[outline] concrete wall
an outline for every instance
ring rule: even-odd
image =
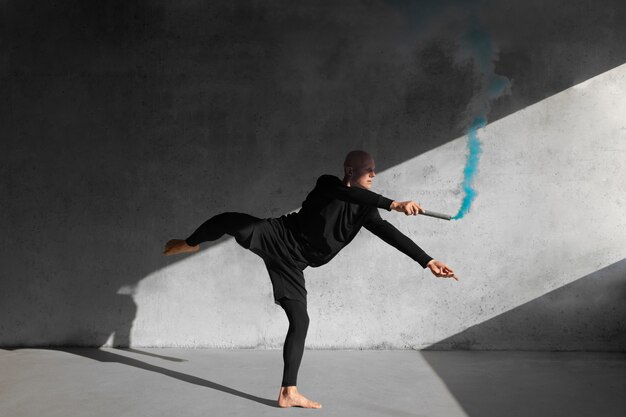
[[[626,81],[625,8],[619,1],[607,2],[602,9],[584,0],[546,6],[541,2],[449,2],[441,4],[394,2],[343,2],[341,7],[320,4],[236,3],[104,2],[65,1],[51,5],[23,2],[2,5],[1,123],[1,241],[0,346],[81,345],[280,347],[288,324],[283,311],[272,302],[270,282],[261,260],[228,239],[205,245],[199,254],[166,259],[160,255],[165,240],[185,237],[207,217],[227,209],[271,218],[297,209],[320,173],[340,174],[343,157],[350,148],[365,148],[375,156],[379,173],[374,190],[395,199],[414,199],[432,210],[454,213],[460,204],[467,127],[476,110],[486,112],[490,123],[479,135],[484,146],[476,185],[479,195],[469,215],[457,222],[381,213],[432,255],[449,263],[461,277],[460,283],[436,279],[365,230],[330,265],[306,270],[311,324],[306,346],[350,348],[534,348],[623,350],[625,346],[624,270],[625,222]],[[577,305],[575,336],[546,343],[543,334],[562,334],[564,323],[555,319],[546,331],[516,318],[514,336],[504,320],[492,331],[474,333],[471,344],[447,343],[455,336],[526,304],[534,322],[557,313],[527,304],[610,265],[611,279],[593,286],[612,315],[584,314],[588,286],[574,285],[562,303]],[[485,99],[486,72],[464,44],[464,35],[474,21],[496,46],[489,57],[492,73],[508,77],[510,93],[490,102]]]

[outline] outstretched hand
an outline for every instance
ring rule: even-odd
[[[432,259],[427,265],[427,266],[435,276],[445,278],[452,278],[458,281],[459,279],[454,273],[454,271],[445,264],[443,262]]]
[[[424,210],[419,204],[412,201],[407,201],[401,202],[393,201],[389,209],[404,213],[407,215],[416,215],[424,212]]]

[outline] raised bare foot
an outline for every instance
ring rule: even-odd
[[[308,399],[298,392],[295,386],[293,387],[282,387],[279,395],[278,402],[279,407],[286,408],[296,406],[294,407],[311,408],[320,408],[323,406],[321,404],[314,401]]]
[[[180,253],[191,252],[195,252],[199,250],[200,245],[190,246],[186,244],[185,240],[177,239],[172,239],[167,242],[164,249],[163,254],[167,256],[167,255],[171,255]]]

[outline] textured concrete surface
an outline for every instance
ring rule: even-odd
[[[451,349],[469,350],[506,349],[555,351],[559,350],[582,351],[592,351],[607,350],[611,345],[616,351],[623,347],[623,342],[626,331],[626,317],[623,309],[619,304],[618,299],[626,299],[626,258],[564,286],[558,288],[495,317],[470,327],[459,333],[438,342],[427,348],[433,350]]]
[[[625,350],[623,274],[613,275],[609,285],[574,286],[558,312],[527,304],[623,261],[626,233],[624,218],[625,193],[624,64],[626,53],[626,8],[622,0],[608,0],[600,7],[591,0],[559,1],[344,2],[334,7],[315,2],[174,2],[61,0],[52,3],[24,0],[1,5],[0,120],[0,250],[0,346],[93,345],[248,347],[279,347],[287,327],[283,312],[272,303],[270,283],[261,261],[229,240],[219,241],[193,256],[164,260],[159,253],[166,239],[185,236],[209,216],[228,209],[271,218],[297,209],[320,173],[340,174],[343,155],[352,148],[365,148],[374,154],[380,174],[375,189],[395,199],[415,199],[434,211],[455,211],[461,201],[459,190],[465,154],[464,134],[475,107],[484,103],[485,75],[464,47],[464,34],[476,21],[496,46],[488,67],[511,82],[510,94],[490,102],[489,125],[480,135],[485,144],[477,184],[479,195],[471,214],[459,222],[386,216],[433,255],[451,264],[463,279],[458,283],[437,281],[365,231],[327,267],[305,271],[310,294],[309,347],[426,348],[523,305],[532,307],[514,338],[503,321],[500,328],[455,346],[491,348],[542,348],[545,334],[562,334],[572,326],[557,319],[574,304],[579,324],[568,336],[547,343],[555,349]],[[611,316],[587,313],[579,300],[587,300],[587,289],[612,289],[602,299]],[[538,330],[531,323],[550,323]]]
[[[626,126],[622,118],[613,119],[605,114],[626,114],[626,64],[497,122],[482,131],[483,154],[476,184],[479,195],[470,214],[459,221],[447,222],[425,217],[409,218],[394,212],[381,215],[409,235],[432,255],[449,263],[461,277],[461,281],[439,280],[365,230],[331,264],[306,270],[311,323],[307,346],[365,348],[379,346],[423,348],[580,280],[594,283],[596,297],[588,285],[571,286],[572,296],[547,300],[554,309],[529,308],[518,323],[504,324],[493,333],[501,337],[474,339],[477,348],[519,349],[626,350],[626,309],[622,302],[626,284],[626,271],[623,266],[626,243],[626,221],[622,213],[626,205],[626,163]],[[139,345],[155,346],[166,345],[165,334],[175,345],[277,347],[284,338],[284,319],[281,308],[272,305],[269,287],[261,260],[246,252],[231,240],[180,260],[148,276],[130,291],[139,309],[131,337]],[[465,140],[460,138],[378,174],[376,188],[384,195],[403,200],[411,197],[436,211],[453,212],[458,206],[458,187],[463,169]],[[597,271],[617,263],[607,275]],[[229,294],[238,294],[232,303],[223,298]],[[577,309],[579,314],[568,313],[568,307]],[[543,323],[542,330],[532,323],[537,321]],[[554,117],[552,109],[561,109]],[[556,335],[570,332],[565,338]]]
[[[0,415],[13,417],[56,416],[102,417],[107,416],[270,416],[279,415],[426,417],[524,417],[528,416],[611,417],[623,416],[626,409],[626,355],[612,353],[468,352],[366,351],[306,351],[299,377],[299,391],[322,403],[323,408],[318,410],[293,409],[285,410],[276,407],[282,362],[280,350],[145,349],[132,351],[109,349],[78,349],[63,351],[22,349],[14,351],[0,351]]]

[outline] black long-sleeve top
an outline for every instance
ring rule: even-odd
[[[299,212],[283,216],[285,226],[290,230],[301,248],[301,252],[309,265],[314,267],[326,264],[344,247],[351,242],[361,228],[364,227],[387,243],[393,246],[413,259],[424,268],[432,258],[409,238],[380,216],[378,208],[389,210],[393,200],[368,190],[344,185],[338,177],[330,175],[322,175],[318,179],[315,187],[307,196]]]

